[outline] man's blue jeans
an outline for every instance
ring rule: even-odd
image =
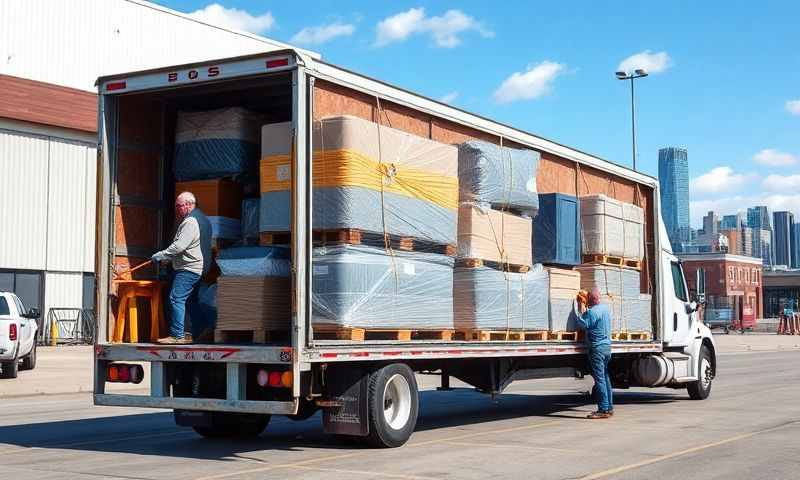
[[[190,315],[193,321],[193,332],[196,328],[195,323],[202,323],[202,314],[199,306],[196,287],[200,278],[198,274],[184,270],[180,270],[175,273],[172,284],[169,297],[171,308],[171,317],[169,331],[171,336],[175,338],[184,338],[185,322],[185,315],[187,307]]]
[[[607,412],[613,409],[613,398],[611,381],[608,368],[611,358],[611,351],[610,346],[603,346],[590,349],[589,357],[591,372],[595,382],[595,392],[598,402],[598,411]]]

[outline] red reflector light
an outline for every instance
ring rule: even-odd
[[[115,366],[113,365],[108,367],[107,373],[107,377],[108,381],[115,382],[119,381],[119,369]]]
[[[107,83],[106,86],[106,90],[108,91],[112,91],[124,89],[126,88],[126,81],[118,81],[116,82]]]
[[[268,378],[270,387],[277,387],[281,385],[281,373],[279,372],[270,372]]]
[[[17,325],[13,323],[9,325],[9,339],[13,341],[17,339],[18,332],[17,329]]]
[[[126,366],[120,366],[118,369],[118,377],[120,382],[122,382],[126,383],[130,381],[130,371],[128,367]]]
[[[284,59],[280,59],[270,60],[266,61],[266,68],[273,68],[285,66],[288,66],[288,58],[282,58]]]
[[[268,385],[269,381],[269,373],[262,369],[260,369],[257,374],[257,384],[261,387],[265,387]]]

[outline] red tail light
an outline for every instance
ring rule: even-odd
[[[281,373],[279,372],[270,372],[269,375],[269,385],[272,387],[279,387],[281,384]]]
[[[17,331],[17,325],[12,323],[9,327],[9,339],[13,341],[17,339],[18,332]]]
[[[137,384],[142,382],[144,375],[144,368],[140,365],[133,365],[117,363],[108,365],[106,378],[108,382],[132,383]]]

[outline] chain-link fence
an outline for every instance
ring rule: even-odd
[[[46,320],[39,319],[39,344],[47,345],[60,344],[94,344],[96,325],[94,313],[92,309],[68,308],[49,308]]]

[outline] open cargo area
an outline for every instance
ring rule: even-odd
[[[311,248],[311,305],[306,327],[308,346],[379,342],[577,341],[574,300],[579,289],[598,288],[614,314],[614,340],[653,340],[658,333],[654,288],[655,257],[653,189],[614,174],[319,78],[309,94]],[[113,263],[108,326],[109,337],[118,342],[148,342],[164,334],[169,312],[167,289],[170,273],[163,265],[124,273],[170,243],[176,224],[171,202],[181,191],[191,191],[212,223],[214,266],[201,280],[198,314],[216,318],[215,343],[291,345],[295,296],[292,258],[293,218],[304,213],[293,208],[296,106],[291,74],[284,72],[237,80],[119,95],[107,108],[113,109]],[[149,282],[160,291],[161,303],[119,292],[135,282]]]

